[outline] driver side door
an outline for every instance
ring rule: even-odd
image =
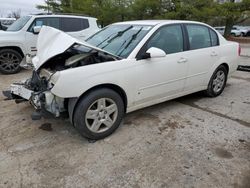
[[[136,81],[137,85],[137,92],[136,105],[145,105],[164,101],[174,96],[179,94],[183,91],[185,82],[187,76],[188,64],[188,60],[186,57],[186,46],[183,33],[183,27],[179,24],[174,24],[172,25],[167,25],[160,28],[156,31],[146,43],[138,55],[139,59],[136,63],[137,63],[137,68],[138,80]],[[143,59],[142,55],[152,47],[158,48],[162,50],[166,53],[166,57],[158,57]]]

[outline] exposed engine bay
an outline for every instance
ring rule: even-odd
[[[59,54],[54,57],[50,59],[39,68],[39,70],[43,69],[43,68],[48,70],[52,72],[61,71],[69,68],[73,68],[99,63],[118,60],[119,58],[106,53],[102,51],[95,50],[85,46],[77,44],[75,44],[63,53]]]

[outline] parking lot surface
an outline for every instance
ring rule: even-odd
[[[250,73],[237,71],[229,81],[222,95],[216,98],[207,98],[199,93],[180,98],[128,114],[119,129],[108,138],[92,143],[80,136],[67,120],[61,119],[43,119],[39,121],[32,121],[30,117],[33,109],[27,102],[16,105],[13,101],[6,101],[1,94],[0,97],[0,187],[105,187],[188,187],[233,187],[246,188],[250,186]],[[0,75],[0,90],[6,90],[12,82],[28,77],[31,71],[23,71],[19,74],[13,75]],[[250,58],[243,61],[250,63]]]

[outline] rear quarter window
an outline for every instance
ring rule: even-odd
[[[214,46],[218,46],[219,45],[219,41],[217,33],[211,29],[209,29],[211,38],[211,45]]]

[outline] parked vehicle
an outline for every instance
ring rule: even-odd
[[[241,32],[241,36],[246,36],[248,32],[249,30],[250,32],[250,28],[245,26],[234,26],[233,29],[236,30],[240,31]]]
[[[49,112],[57,117],[66,112],[75,128],[84,136],[91,139],[101,139],[113,133],[119,126],[125,113],[131,112],[149,106],[202,90],[210,97],[216,97],[223,92],[228,77],[236,70],[240,49],[238,43],[227,41],[211,27],[203,23],[188,21],[155,21],[136,21],[116,23],[106,27],[86,40],[88,43],[79,41],[59,31],[49,27],[43,27],[38,40],[38,55],[33,59],[34,69],[32,77],[23,82],[11,84],[11,91],[4,91],[5,96],[12,95],[12,99],[29,101],[37,111],[32,117],[37,120],[42,116],[44,111]]]
[[[84,40],[99,30],[96,22],[96,18],[79,16],[65,15],[31,15],[22,17],[15,22],[4,32],[0,32],[0,72],[6,74],[11,74],[19,72],[21,68],[21,66],[25,66],[29,58],[35,56],[37,50],[36,46],[38,33],[43,25],[50,26],[61,30],[80,40]]]
[[[237,28],[233,28],[231,31],[231,35],[235,37],[238,37],[242,35],[241,31],[236,29]],[[214,29],[215,29],[222,35],[224,35],[225,31],[225,26],[221,26],[223,27],[214,27]]]
[[[16,21],[16,19],[14,18],[0,18],[0,30],[6,30],[10,25]]]

